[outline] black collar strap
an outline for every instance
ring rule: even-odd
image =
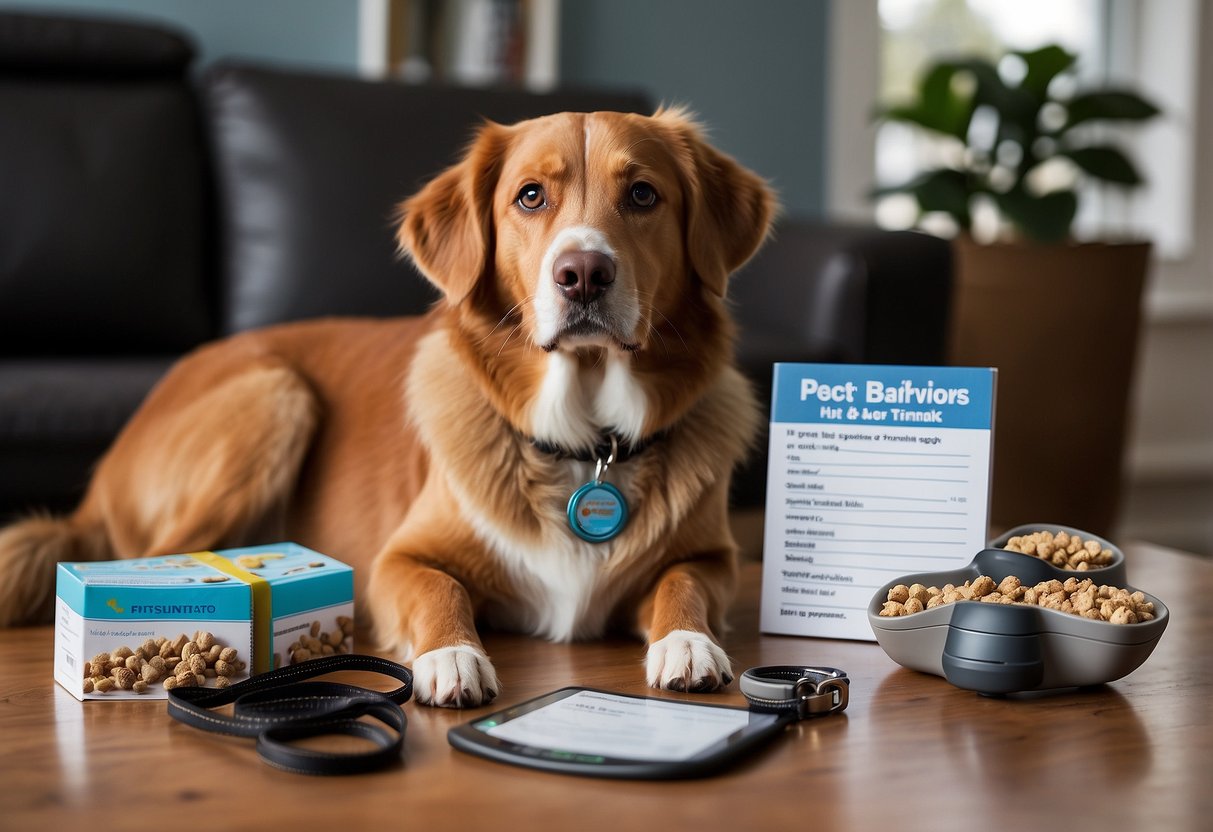
[[[273,766],[296,773],[323,775],[364,773],[397,763],[401,758],[407,720],[400,706],[412,696],[412,673],[407,667],[372,656],[346,654],[323,657],[262,674],[226,688],[180,687],[168,690],[168,710],[172,717],[191,726],[216,733],[257,738],[257,751],[263,760]],[[358,671],[378,673],[403,682],[398,689],[382,692],[336,682],[305,682],[301,680],[339,671]],[[329,735],[358,736],[378,746],[370,751],[335,753],[310,749],[293,744],[300,739]],[[235,702],[232,717],[211,710]],[[382,725],[360,721],[363,716],[378,720]]]
[[[656,442],[664,438],[669,431],[662,430],[643,438],[631,444],[613,430],[602,435],[596,445],[589,449],[571,449],[533,437],[525,437],[537,451],[563,459],[569,459],[585,462],[594,462],[607,459],[612,450],[612,438],[616,448],[614,463],[620,463],[638,455]]]

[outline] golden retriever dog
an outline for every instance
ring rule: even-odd
[[[735,580],[737,550],[726,519],[730,472],[747,451],[761,414],[747,383],[733,364],[734,333],[724,299],[728,277],[763,243],[775,208],[764,181],[706,143],[694,121],[677,109],[651,115],[562,113],[507,126],[484,124],[463,159],[401,205],[400,245],[444,297],[423,317],[390,320],[336,319],[288,324],[240,334],[201,348],[179,362],[152,392],[99,464],[82,504],[68,519],[34,517],[0,531],[0,624],[35,621],[53,607],[54,563],[187,552],[287,538],[354,565],[359,615],[369,614],[379,643],[413,665],[417,700],[440,706],[475,706],[493,699],[501,687],[476,630],[477,622],[563,641],[598,637],[610,628],[634,632],[647,641],[646,681],[657,688],[708,692],[732,681],[730,663],[718,642]]]

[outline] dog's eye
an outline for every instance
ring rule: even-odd
[[[521,188],[516,199],[517,204],[525,210],[530,211],[538,210],[546,205],[546,195],[543,187],[535,183],[529,183]]]
[[[656,204],[658,197],[654,188],[648,182],[638,182],[632,185],[629,193],[630,203],[633,207],[646,208],[652,207]]]

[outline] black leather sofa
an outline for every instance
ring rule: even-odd
[[[508,122],[558,110],[649,109],[643,95],[600,92],[529,92],[421,87],[242,65],[218,65],[198,78],[191,74],[192,46],[178,33],[143,24],[0,12],[0,517],[36,507],[65,508],[77,501],[95,461],[171,361],[204,341],[249,328],[319,315],[397,315],[421,312],[436,295],[395,253],[391,217],[396,203],[457,157],[481,117]],[[790,222],[730,286],[741,329],[739,360],[765,396],[775,360],[926,364],[942,362],[951,258],[947,244],[923,235]],[[761,503],[765,468],[761,449],[739,478],[734,498],[742,505]]]

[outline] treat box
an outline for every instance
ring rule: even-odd
[[[353,570],[347,565],[292,542],[245,548],[116,561],[59,564],[56,583],[55,680],[79,699],[166,698],[164,679],[171,674],[149,672],[146,692],[120,689],[85,693],[85,679],[91,676],[90,662],[100,654],[130,651],[149,661],[149,639],[170,661],[196,633],[210,633],[221,650],[235,648],[235,659],[216,668],[216,657],[206,650],[205,686],[213,686],[219,670],[227,671],[229,682],[310,656],[352,651],[353,615]],[[141,678],[140,662],[134,660],[136,681]],[[158,639],[167,640],[171,646],[155,645]]]
[[[1155,605],[1154,620],[1132,624],[1116,624],[1086,619],[1067,612],[1035,606],[993,604],[962,600],[901,617],[878,616],[889,590],[899,584],[958,585],[986,574],[997,583],[1014,574],[1026,584],[1071,577],[1092,579],[1097,583],[1117,584],[1117,575],[1123,575],[1123,559],[1115,568],[1078,572],[1060,569],[1032,555],[992,548],[979,552],[968,565],[960,569],[902,576],[879,588],[868,603],[868,619],[879,644],[894,661],[908,668],[940,676],[957,686],[987,694],[997,694],[1103,684],[1121,678],[1139,667],[1151,655],[1169,621],[1169,612],[1159,598],[1143,593]],[[1119,583],[1131,592],[1136,588]]]

